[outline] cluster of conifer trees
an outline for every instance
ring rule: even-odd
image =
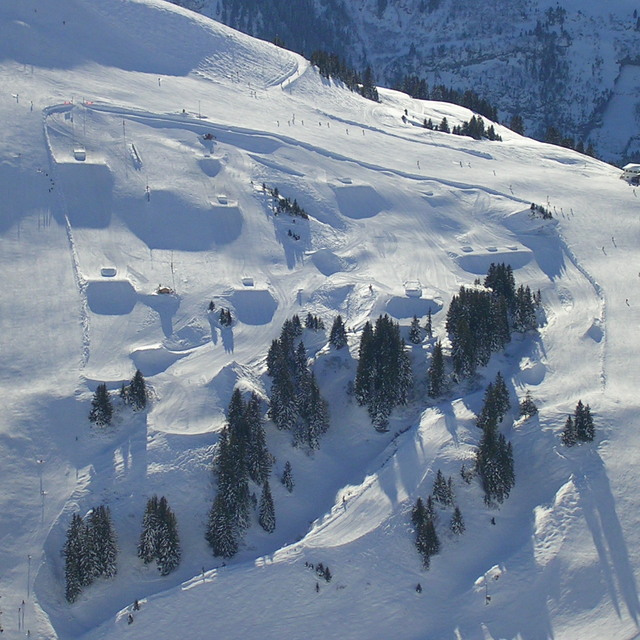
[[[528,286],[521,286],[516,290],[512,269],[510,265],[492,263],[484,281],[484,289],[461,287],[458,295],[453,297],[447,315],[446,326],[452,345],[452,360],[455,374],[462,377],[468,377],[474,374],[478,366],[486,366],[492,353],[503,349],[510,340],[511,329],[520,332],[536,329],[538,324],[536,311],[540,301],[539,294],[535,297]]]
[[[532,213],[530,215],[534,216],[538,215],[544,219],[552,219],[553,217],[550,210],[541,205],[535,203],[531,203],[530,209]]]
[[[91,403],[91,408],[89,414],[89,421],[101,427],[110,425],[113,417],[113,406],[110,395],[105,383],[98,384]],[[140,370],[136,370],[135,374],[128,385],[122,384],[120,391],[120,396],[124,404],[131,406],[134,411],[142,410],[146,407],[148,394],[147,393],[146,383]]]
[[[484,500],[487,505],[504,502],[509,496],[511,490],[515,484],[515,477],[512,444],[508,442],[503,434],[498,432],[498,426],[511,405],[507,388],[502,376],[499,372],[494,383],[490,383],[485,393],[483,406],[476,423],[483,432],[476,455],[475,468],[480,477],[485,496]]]
[[[90,511],[84,519],[78,514],[74,514],[67,532],[62,554],[65,560],[65,597],[71,603],[75,601],[83,588],[89,585],[98,577],[113,578],[117,572],[117,538],[108,506],[100,505]],[[146,564],[156,560],[161,575],[166,576],[180,564],[181,552],[175,516],[168,505],[165,497],[154,496],[148,501],[142,524],[142,530],[138,546],[138,555]]]
[[[130,405],[134,411],[138,411],[143,410],[146,406],[148,397],[146,385],[143,375],[140,370],[136,370],[134,375],[128,386],[123,383],[120,392],[120,396],[125,404]]]
[[[221,433],[214,461],[214,471],[217,477],[217,492],[209,514],[206,537],[215,555],[229,558],[236,554],[245,533],[250,525],[251,503],[250,482],[262,487],[260,505],[259,522],[266,531],[271,532],[275,527],[275,512],[268,480],[274,460],[267,448],[258,395],[254,393],[246,403],[243,399],[240,390],[235,388],[228,409],[227,422]]]
[[[65,573],[66,587],[65,594],[67,601],[74,602],[83,588],[89,585],[97,578],[103,576],[109,579],[117,574],[117,548],[116,535],[112,524],[109,507],[102,505],[91,510],[84,520],[79,514],[74,514],[67,532],[66,541],[62,551],[65,562]]]
[[[327,430],[329,426],[328,403],[322,398],[314,373],[308,368],[306,350],[301,338],[302,328],[298,315],[294,316],[284,322],[279,339],[273,341],[267,356],[267,373],[272,379],[270,399],[269,417],[279,429],[291,430],[294,446],[304,446],[311,450],[319,448],[319,439]]]
[[[412,521],[416,535],[415,546],[422,558],[424,568],[429,569],[431,557],[439,552],[441,544],[437,531],[437,526],[439,519],[438,507],[443,511],[453,507],[453,512],[448,523],[450,532],[456,535],[462,534],[465,529],[464,520],[459,507],[455,505],[455,499],[452,478],[445,479],[444,474],[438,469],[435,479],[432,492],[427,498],[426,503],[419,496],[412,511]]]
[[[170,508],[164,495],[160,499],[155,495],[148,500],[143,518],[141,535],[138,546],[138,555],[147,565],[155,560],[159,571],[162,576],[167,575],[178,567],[181,557],[181,550],[177,527],[176,517]]]
[[[346,63],[341,57],[336,54],[321,50],[317,50],[312,53],[309,59],[312,64],[316,66],[323,77],[336,79],[341,81],[352,91],[356,91],[366,98],[378,102],[379,97],[371,67],[367,66],[365,70],[362,74],[357,71]]]
[[[589,404],[585,405],[579,400],[574,411],[573,418],[568,415],[561,437],[562,443],[566,446],[570,447],[581,443],[594,441],[595,435],[595,428]]]
[[[374,326],[367,320],[362,332],[359,349],[359,359],[354,386],[355,396],[359,405],[366,406],[374,427],[380,431],[387,431],[389,415],[395,406],[406,404],[409,392],[413,383],[413,376],[409,357],[404,340],[401,337],[398,323],[393,322],[386,314],[377,319]]]
[[[501,136],[495,132],[495,128],[492,124],[485,128],[484,120],[479,116],[473,115],[469,121],[465,121],[460,125],[455,125],[451,127],[446,117],[443,118],[439,125],[434,124],[432,120],[425,118],[423,122],[423,127],[427,129],[463,136],[467,136],[479,140],[485,138],[492,141],[502,141]]]
[[[273,210],[275,214],[287,213],[292,216],[299,217],[305,219],[309,218],[308,213],[298,204],[296,199],[292,200],[287,197],[281,195],[277,187],[272,188],[263,183],[262,188],[263,192],[268,193],[273,198],[274,202]]]
[[[413,75],[404,76],[396,88],[414,98],[428,100],[443,101],[463,106],[493,121],[497,121],[498,118],[497,109],[485,99],[481,98],[478,94],[471,90],[461,91],[455,89],[444,85],[434,85],[431,89],[425,79]]]

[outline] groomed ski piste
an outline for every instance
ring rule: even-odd
[[[638,636],[639,500],[636,489],[640,373],[637,368],[640,285],[638,197],[616,168],[570,151],[532,141],[496,124],[503,142],[478,141],[422,128],[424,118],[458,124],[473,114],[454,105],[418,101],[381,88],[381,103],[370,102],[322,77],[303,58],[159,0],[24,0],[0,5],[1,149],[0,261],[4,290],[0,300],[0,386],[4,408],[0,422],[0,621],[6,638],[114,639],[191,638],[496,639],[634,638]],[[270,535],[254,522],[238,555],[225,563],[213,557],[203,535],[215,488],[210,466],[233,388],[268,396],[265,355],[285,319],[310,312],[323,318],[327,332],[305,331],[303,340],[331,414],[331,427],[312,457],[290,445],[290,435],[266,423],[269,450],[276,456],[272,481],[277,527]],[[446,342],[445,315],[452,296],[500,261],[512,265],[517,282],[541,290],[545,321],[537,333],[520,334],[473,379],[458,384],[434,404],[425,393],[431,341],[410,347],[416,385],[408,406],[393,411],[388,433],[378,433],[346,390],[355,375],[360,329],[386,312],[407,331],[411,318],[432,313],[435,335]],[[486,508],[478,481],[463,483],[459,468],[470,465],[481,433],[475,425],[485,388],[502,371],[514,405],[530,390],[540,414],[525,421],[512,409],[502,428],[514,447],[516,486],[500,509]],[[103,503],[111,508],[120,546],[117,577],[94,582],[71,605],[65,601],[62,549],[71,516]],[[429,495],[437,469],[451,476],[467,531],[456,540],[446,534],[447,511],[440,514],[441,551],[425,572],[415,548],[410,513],[417,498]],[[184,555],[178,570],[163,578],[135,556],[146,500],[154,494],[166,496],[176,516]],[[118,404],[112,426],[100,431],[87,418],[94,390],[103,381],[114,394],[140,368],[152,392],[148,410],[136,414]],[[579,398],[593,408],[596,441],[569,449],[560,444],[560,431]],[[262,183],[301,204],[310,220],[273,214]],[[339,312],[348,328],[348,351],[328,348],[328,329]],[[290,495],[277,480],[287,460],[291,462],[296,486]],[[320,583],[305,562],[330,566],[333,581]],[[224,328],[206,308],[230,308],[234,324]],[[552,221],[530,216],[531,202],[552,210]]]

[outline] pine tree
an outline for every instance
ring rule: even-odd
[[[452,501],[452,497],[450,494],[449,488],[446,480],[440,469],[438,469],[433,487],[432,494],[434,500],[444,506],[448,506]]]
[[[236,554],[239,548],[239,537],[238,533],[234,527],[229,507],[225,495],[218,492],[215,498],[211,509],[209,515],[206,534],[206,538],[213,551],[213,555],[225,558],[231,558]]]
[[[143,520],[142,530],[138,547],[138,556],[147,564],[156,559],[160,575],[167,575],[179,565],[181,552],[176,519],[164,496],[159,501],[156,495],[148,500]]]
[[[501,503],[508,498],[511,490],[515,484],[512,447],[502,434],[498,434],[495,429],[485,429],[476,456],[476,469],[480,477],[485,494],[485,504],[490,505],[496,502]]]
[[[273,462],[273,458],[269,452],[267,447],[264,428],[260,412],[260,402],[257,395],[253,393],[246,407],[246,418],[249,429],[249,436],[247,458],[248,471],[250,479],[258,485],[262,485],[269,476]]]
[[[308,380],[308,392],[305,401],[305,409],[303,414],[304,430],[304,444],[312,450],[319,448],[319,437],[328,431],[329,424],[328,404],[322,397],[314,374],[311,373]]]
[[[576,442],[592,442],[595,436],[595,431],[589,405],[584,406],[581,400],[579,400],[574,411],[574,426]]]
[[[458,535],[462,534],[465,530],[465,525],[460,509],[456,506],[450,522],[450,529],[453,534]]]
[[[286,461],[281,479],[281,482],[285,487],[290,494],[292,492],[295,485],[293,478],[291,465],[289,461]]]
[[[573,446],[578,443],[578,439],[576,430],[574,422],[571,416],[567,416],[567,417],[561,437],[562,442],[565,446],[569,447]]]
[[[521,402],[519,406],[519,415],[529,418],[537,414],[538,410],[532,398],[529,390],[527,390],[525,397]]]
[[[347,343],[347,339],[346,330],[341,315],[338,315],[334,321],[330,333],[329,342],[336,350],[342,349]]]
[[[271,533],[274,531],[276,525],[274,505],[268,480],[267,479],[264,483],[260,500],[259,511],[259,523],[266,532]]]
[[[319,437],[328,427],[328,417],[327,404],[320,396],[314,376],[309,369],[305,347],[301,340],[296,347],[296,329],[293,321],[287,319],[283,324],[280,339],[272,343],[267,358],[267,373],[273,378],[270,395],[270,405],[268,416],[278,428],[292,431],[294,445],[303,444],[313,449],[319,446]],[[307,321],[314,327],[322,326],[320,320],[310,315]]]
[[[374,365],[374,336],[372,324],[368,320],[364,325],[360,341],[358,360],[358,365],[355,378],[354,389],[355,396],[359,405],[365,405],[370,402],[372,394],[372,380]]]
[[[441,341],[439,339],[435,344],[428,374],[428,395],[433,398],[440,396],[444,388],[445,379],[444,378],[444,359]]]
[[[84,549],[85,525],[80,515],[74,514],[68,530],[65,544],[61,553],[65,559],[65,596],[68,602],[72,603],[76,600],[86,582],[83,575],[82,561],[81,560],[85,551]]]
[[[310,313],[312,312],[308,312],[308,313],[305,320],[305,328],[309,329],[313,329],[314,325],[314,316]]]
[[[416,315],[414,315],[410,326],[409,337],[409,341],[413,344],[420,344],[422,341],[422,336],[420,324],[418,319]]]
[[[422,558],[424,568],[429,569],[431,556],[438,553],[440,546],[439,540],[435,528],[435,520],[430,495],[427,501],[427,506],[424,505],[421,498],[418,498],[411,515],[414,529],[416,533],[415,545]]]
[[[385,431],[388,427],[388,418],[393,408],[399,404],[406,404],[409,392],[413,382],[410,359],[404,341],[400,335],[399,326],[386,315],[378,317],[374,330],[368,321],[362,333],[359,352],[359,360],[354,388],[357,401],[361,405],[366,405],[373,424],[377,431]]]
[[[109,506],[100,505],[91,511],[88,517],[89,547],[92,555],[93,573],[94,577],[104,576],[109,579],[117,574],[117,544],[115,531],[112,523]]]
[[[146,384],[143,376],[139,369],[137,369],[129,385],[129,399],[135,411],[142,410],[146,407],[147,401],[147,393]]]
[[[181,559],[181,548],[177,528],[177,521],[175,515],[170,508],[164,495],[158,503],[158,513],[159,529],[157,539],[157,545],[156,554],[158,570],[162,576],[166,576],[178,567]]]
[[[91,405],[91,409],[89,415],[89,421],[99,426],[109,425],[111,422],[113,413],[113,409],[110,397],[105,382],[97,386]]]
[[[590,406],[587,404],[584,411],[583,436],[585,442],[593,441],[595,437],[595,429],[591,413]]]
[[[419,496],[412,511],[412,523],[415,529],[417,530],[425,520],[427,516],[426,515],[425,508],[422,500]]]
[[[432,316],[431,308],[429,308],[427,319],[425,325],[425,329],[427,337],[430,341],[433,337]]]
[[[155,560],[157,549],[157,536],[159,527],[158,518],[158,499],[155,495],[148,500],[142,522],[142,529],[137,549],[138,557],[142,559],[146,565]]]
[[[498,422],[501,422],[504,416],[511,407],[511,404],[507,387],[501,372],[498,372],[494,383],[495,401],[495,406]]]
[[[514,316],[513,325],[515,330],[519,332],[524,332],[537,329],[536,305],[530,289],[528,286],[525,287],[521,285],[518,289],[516,293],[514,309]]]
[[[418,532],[416,543],[417,548],[421,555],[423,560],[423,565],[425,569],[429,569],[431,557],[439,552],[440,548],[440,544],[433,519],[427,518],[423,523]]]

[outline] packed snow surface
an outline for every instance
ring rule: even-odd
[[[223,638],[463,639],[636,638],[640,533],[636,476],[640,374],[636,367],[640,272],[638,198],[613,167],[567,150],[531,141],[496,125],[503,142],[478,141],[422,128],[424,118],[458,124],[473,115],[459,106],[415,100],[383,89],[380,103],[370,102],[321,77],[303,58],[158,0],[23,0],[0,3],[1,151],[0,263],[4,293],[0,298],[0,385],[4,408],[0,429],[0,592],[4,637],[76,639],[208,637]],[[267,397],[266,351],[287,317],[310,312],[329,326],[339,312],[348,328],[348,350],[328,348],[326,332],[305,331],[303,338],[323,394],[330,401],[331,427],[314,456],[291,447],[288,434],[266,424],[269,447],[276,458],[272,483],[278,525],[271,535],[253,525],[239,554],[225,563],[211,555],[203,533],[213,494],[212,457],[234,387]],[[444,319],[452,296],[500,261],[512,265],[517,282],[541,290],[545,321],[538,334],[519,335],[472,380],[457,384],[436,404],[427,398],[425,378],[432,341],[410,347],[416,383],[410,403],[392,414],[389,433],[377,433],[345,389],[356,371],[359,332],[366,321],[386,312],[407,331],[411,318],[432,315],[435,334],[447,344]],[[471,465],[480,434],[474,423],[486,386],[501,370],[515,404],[529,389],[541,412],[524,421],[513,410],[503,427],[514,448],[517,485],[500,510],[485,508],[477,481],[462,482],[460,467]],[[107,503],[114,517],[120,548],[118,576],[88,587],[72,606],[64,599],[64,563],[60,553],[71,516]],[[413,544],[410,511],[417,498],[429,495],[437,469],[451,476],[467,531],[455,541],[445,533],[449,513],[441,512],[442,550],[425,572]],[[164,578],[135,556],[145,500],[165,494],[177,517],[184,555],[177,571]],[[147,411],[134,413],[118,404],[113,426],[101,431],[87,420],[91,398],[99,382],[115,392],[139,367],[153,392]],[[597,441],[567,450],[558,435],[579,398],[593,408]],[[310,219],[276,215],[263,184],[300,203]],[[289,460],[296,484],[291,494],[276,480]],[[334,579],[324,583],[306,564],[329,565]],[[531,202],[552,211],[552,221],[530,216]],[[217,320],[222,307],[234,317],[228,328]],[[142,604],[130,626],[127,619],[135,598]]]

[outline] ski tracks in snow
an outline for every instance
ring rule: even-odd
[[[606,329],[607,309],[606,298],[604,290],[592,275],[583,267],[563,236],[558,227],[556,227],[556,231],[559,243],[563,251],[571,263],[577,270],[590,284],[600,302],[600,316],[599,320],[602,333],[600,360],[600,379],[603,392],[607,385],[606,359],[607,345],[607,333]]]
[[[71,255],[74,278],[80,294],[80,322],[82,334],[82,344],[81,367],[83,370],[88,363],[90,354],[89,317],[87,295],[87,283],[80,270],[80,265],[72,228],[68,215],[68,210],[66,201],[58,179],[57,163],[48,133],[47,118],[52,113],[71,110],[73,105],[53,105],[43,111],[43,126],[46,145],[50,161],[50,170],[58,186],[57,192],[58,204],[64,217],[65,227]]]

